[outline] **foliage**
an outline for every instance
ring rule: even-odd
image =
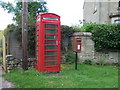
[[[72,35],[75,31],[76,30],[72,27],[66,25],[62,25],[61,27],[61,31],[62,35],[61,34],[62,38],[71,37]]]
[[[84,62],[84,64],[92,65],[93,61],[93,59],[86,59]]]
[[[71,51],[69,51],[64,54],[66,58],[66,62],[70,63],[74,63],[75,59],[75,53]]]
[[[76,30],[72,27],[66,25],[62,25],[61,28],[61,33],[62,47],[62,51],[66,52],[71,49],[71,44],[72,46],[71,42],[71,38],[73,34],[75,31]],[[66,50],[66,48],[67,48],[67,49]]]
[[[2,59],[4,58],[0,57],[0,61],[4,60]]]
[[[64,64],[62,65],[61,66],[61,72],[59,73],[41,73],[37,71],[34,69],[30,69],[24,72],[21,70],[14,70],[10,73],[4,74],[4,77],[8,80],[12,82],[16,85],[16,88],[118,88],[118,67],[112,66],[100,66],[84,65],[78,64],[78,70],[74,70],[74,64]]]
[[[95,42],[95,49],[98,51],[106,49],[120,49],[120,27],[119,29],[120,25],[118,24],[87,24],[83,26],[84,28],[87,32],[91,32],[92,34],[92,38]]]
[[[13,30],[17,28],[14,24],[11,24],[7,25],[7,27],[8,28],[4,29],[3,33],[6,38],[7,36],[11,30]]]
[[[36,2],[33,0],[30,2],[28,2],[28,20],[29,22],[27,23],[34,26],[35,24],[36,14],[39,12],[47,12],[48,11],[46,5],[48,3],[44,2]],[[1,7],[9,13],[15,14],[14,15],[13,20],[16,21],[16,24],[21,26],[22,24],[22,2],[17,2],[15,6],[11,3],[7,2],[9,3],[2,2],[1,0],[0,5]]]
[[[104,59],[100,59],[99,61],[98,59],[98,63],[103,66],[105,64],[105,60]]]
[[[72,27],[75,31],[76,32],[85,32],[85,29],[83,27],[76,25],[72,26]]]
[[[34,56],[35,52],[35,28],[36,14],[42,12],[48,12],[48,10],[46,6],[47,3],[45,2],[28,2],[28,48],[29,54]],[[1,2],[0,1],[0,5],[3,9],[8,11],[8,13],[13,13],[14,15],[13,19],[16,23],[16,26],[13,27],[13,25],[9,25],[11,26],[7,25],[9,26],[4,30],[6,36],[9,32],[10,29],[11,31],[11,29],[15,31],[16,33],[16,37],[17,39],[21,44],[22,40],[22,2],[16,2],[16,5],[15,6],[12,4],[8,2],[9,3]]]
[[[4,48],[0,47],[0,57],[2,57],[3,49]]]
[[[32,26],[28,25],[28,41],[27,45],[28,47],[28,51],[31,56],[35,56],[35,26]],[[17,30],[15,30],[16,37],[17,39],[20,43],[22,46],[22,28],[21,27],[17,27]]]

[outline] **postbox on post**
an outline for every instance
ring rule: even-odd
[[[81,38],[73,38],[72,45],[73,52],[77,52],[76,53],[75,66],[76,71],[77,69],[77,53],[80,52],[81,52]]]
[[[81,50],[81,38],[73,38],[73,42],[72,40],[73,44],[72,42],[72,48],[74,52],[80,52]]]
[[[61,54],[60,47],[61,46],[60,43],[61,39],[59,38],[61,38],[60,31],[60,16],[57,15],[52,13],[42,13],[44,14],[40,14],[37,16],[36,25],[36,57],[37,61],[36,68],[39,72],[59,72],[60,70],[60,52]]]

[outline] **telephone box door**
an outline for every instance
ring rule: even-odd
[[[44,54],[44,65],[46,69],[46,70],[50,70],[51,68],[52,72],[57,71],[59,71],[60,67],[59,64],[60,66],[60,29],[59,31],[60,26],[57,24],[51,23],[53,24],[49,23],[44,23],[44,29],[45,33],[44,31],[45,37],[45,44],[44,51],[45,49]]]

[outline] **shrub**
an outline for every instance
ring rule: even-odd
[[[83,26],[87,32],[91,32],[92,34],[92,39],[94,40],[95,44],[95,50],[100,51],[100,50],[111,49],[120,49],[120,27],[119,29],[120,25],[114,24],[87,24]]]
[[[98,60],[99,65],[103,65],[102,66],[105,64],[105,60],[103,59],[99,59],[101,60]]]
[[[86,59],[84,62],[84,64],[92,65],[93,61],[93,59]]]
[[[75,53],[71,51],[69,51],[64,54],[66,58],[66,62],[71,63],[73,63],[75,60]]]

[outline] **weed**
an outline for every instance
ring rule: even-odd
[[[92,65],[93,61],[93,59],[86,59],[84,62],[84,64]]]
[[[64,54],[66,58],[66,62],[70,63],[74,63],[75,59],[75,53],[71,51],[69,51]]]
[[[98,63],[103,66],[105,64],[105,60],[104,59],[100,59],[99,61],[98,59]]]

